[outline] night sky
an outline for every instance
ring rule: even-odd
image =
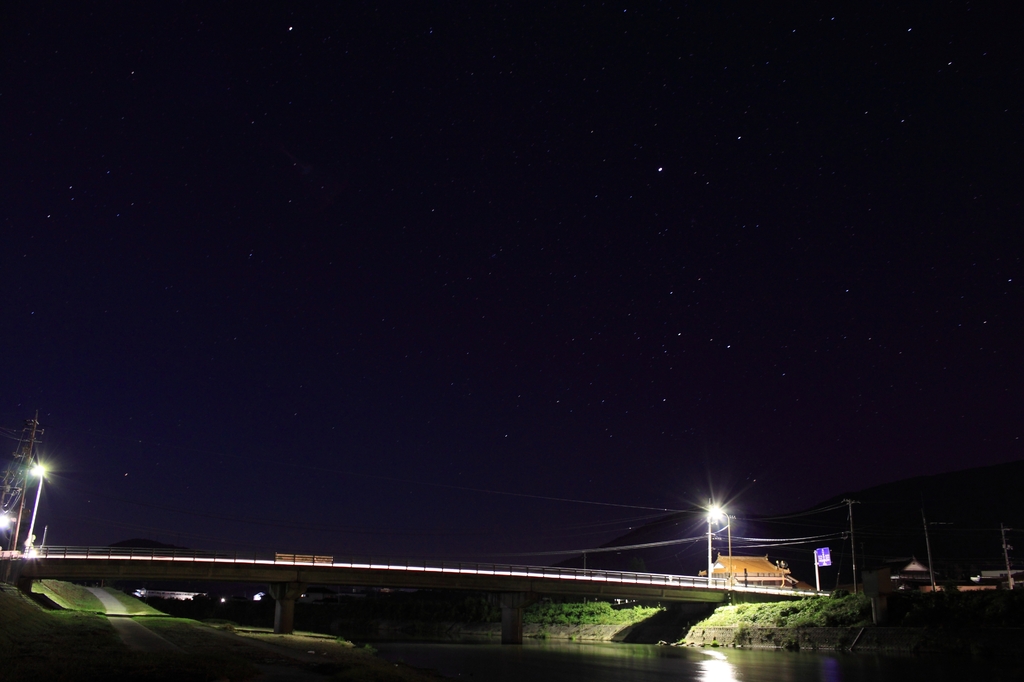
[[[2,10],[0,98],[0,433],[13,453],[24,421],[39,410],[49,474],[38,513],[51,545],[103,545],[134,536],[199,548],[552,562],[553,552],[596,546],[668,510],[688,510],[713,496],[743,513],[764,515],[808,508],[833,495],[903,478],[1021,459],[1022,450],[1022,64],[1019,24],[1005,3],[926,2],[780,8],[732,3],[445,3],[84,3],[23,3]]]

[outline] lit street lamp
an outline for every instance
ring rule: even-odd
[[[10,516],[6,513],[2,513],[4,514],[0,514],[0,532],[6,533],[11,532],[12,520]],[[0,548],[4,545],[0,544]]]
[[[717,505],[712,505],[708,511],[708,584],[710,587],[714,564],[712,556],[712,521],[721,521],[723,517],[727,520],[728,544],[728,554],[727,583],[731,588],[732,582],[732,569],[733,565],[732,560],[731,533],[731,517],[726,513]]]
[[[707,570],[708,584],[710,588],[713,572],[714,563],[712,556],[712,522],[720,519],[722,515],[722,510],[716,505],[709,507],[708,514],[708,566]]]
[[[31,552],[34,542],[34,536],[33,534],[36,517],[45,473],[45,469],[41,464],[37,464],[31,471],[32,475],[39,476],[39,482],[28,533],[25,543],[25,552]]]

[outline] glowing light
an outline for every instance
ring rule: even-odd
[[[2,514],[4,515],[0,515],[0,528],[5,528],[10,526],[12,522],[10,517],[6,514]]]
[[[699,662],[700,672],[699,680],[703,682],[737,682],[734,672],[733,666],[729,663],[727,658],[723,653],[714,651],[700,651],[711,658],[711,660],[704,660]]]
[[[46,471],[45,467],[41,464],[37,464],[32,468],[31,473],[34,476],[41,477],[45,475]]]

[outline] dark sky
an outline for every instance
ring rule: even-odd
[[[418,3],[29,3],[3,10],[0,98],[0,359],[0,425],[13,437],[37,408],[46,431],[41,452],[53,469],[39,510],[50,544],[87,545],[143,537],[194,547],[451,557],[485,557],[596,546],[663,509],[687,509],[712,495],[754,515],[806,508],[835,494],[902,478],[1022,458],[1022,63],[1019,18],[990,5],[959,2],[869,3],[846,9],[707,3],[422,4]]]

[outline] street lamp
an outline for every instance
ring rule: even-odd
[[[10,532],[11,527],[12,523],[11,517],[6,513],[2,513],[0,516],[0,531],[5,533]]]
[[[728,554],[727,583],[731,588],[733,570],[731,538],[731,517],[717,505],[713,505],[708,510],[708,584],[710,587],[714,564],[712,556],[712,521],[721,521],[724,517],[727,522],[728,544]]]
[[[39,482],[28,533],[25,544],[25,552],[31,552],[33,547],[34,541],[33,531],[41,493],[45,473],[45,469],[41,464],[37,464],[31,471],[32,475],[38,476]]]
[[[721,519],[722,513],[721,508],[716,505],[712,505],[708,510],[707,521],[708,519],[708,566],[707,571],[708,585],[710,588],[712,578],[714,565],[712,555],[712,522]]]

